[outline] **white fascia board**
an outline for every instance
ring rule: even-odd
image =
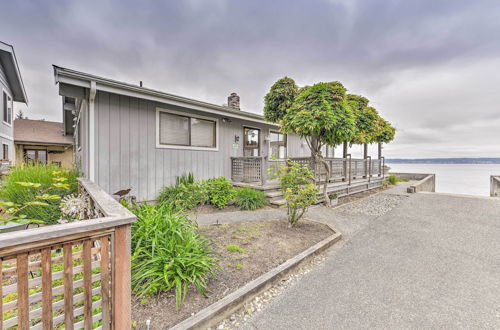
[[[250,115],[249,116],[221,110],[216,110],[217,106],[210,107],[204,104],[204,102],[193,100],[191,102],[184,100],[179,97],[180,100],[175,100],[174,96],[170,97],[166,97],[163,93],[150,90],[145,90],[140,87],[128,86],[112,81],[89,78],[82,77],[75,73],[69,73],[59,69],[60,68],[55,68],[55,82],[64,83],[86,88],[90,88],[90,81],[96,81],[96,89],[102,91],[137,98],[144,99],[167,104],[179,106],[207,113],[214,114],[224,117],[234,118],[263,124],[273,127],[279,127],[279,125],[271,123],[263,119],[257,118]]]

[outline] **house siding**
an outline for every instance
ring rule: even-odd
[[[95,131],[96,135],[95,166],[95,180],[102,188],[111,193],[121,189],[132,188],[131,194],[136,196],[138,200],[154,200],[162,187],[175,183],[176,176],[192,172],[197,179],[205,179],[220,176],[231,177],[231,167],[230,157],[243,156],[243,151],[241,147],[243,142],[243,126],[261,128],[261,156],[268,156],[269,148],[268,142],[264,142],[264,136],[267,136],[272,125],[258,124],[249,121],[234,119],[224,123],[221,116],[208,114],[177,106],[100,91],[97,92],[95,103]],[[156,148],[156,111],[157,107],[169,110],[181,111],[187,114],[196,114],[219,119],[219,143],[217,151]],[[239,136],[239,148],[233,150],[234,136]],[[87,149],[82,146],[83,151]]]
[[[15,163],[15,155],[13,139],[13,129],[12,124],[10,125],[6,124],[3,120],[3,90],[8,91],[6,92],[12,96],[12,91],[8,83],[3,66],[0,61],[0,135],[1,143],[9,145],[9,160]],[[14,109],[13,111],[12,117],[14,117]],[[0,155],[0,159],[1,157],[4,155]],[[14,118],[11,119],[14,120]]]
[[[75,131],[75,143],[76,141],[75,150],[75,165],[81,172],[83,177],[89,178],[89,143],[88,139],[89,135],[88,104],[86,100],[82,100],[82,102],[79,111],[79,116],[78,129],[76,130],[81,130],[80,135],[80,140],[78,143],[77,139],[78,131]]]

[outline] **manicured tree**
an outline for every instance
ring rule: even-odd
[[[387,143],[391,142],[394,138],[395,136],[396,130],[389,122],[385,120],[381,117],[378,117],[376,123],[376,131],[374,137],[373,142],[379,143],[379,159],[381,155],[381,144],[383,143]]]
[[[284,77],[275,82],[266,95],[264,99],[265,104],[264,109],[264,115],[265,119],[273,123],[277,123],[282,120],[288,108],[290,108],[299,90],[293,79],[286,77]]]
[[[325,167],[326,173],[326,177],[323,188],[323,192],[326,204],[328,205],[327,184],[327,180],[330,176],[330,167],[323,157],[320,149],[325,145],[334,146],[353,139],[356,131],[354,114],[349,105],[346,98],[346,90],[342,84],[338,82],[330,82],[328,83],[318,83],[314,85],[301,88],[290,107],[286,109],[285,114],[280,122],[283,133],[294,133],[298,135],[306,141],[311,151],[311,155],[315,164],[321,164]]]
[[[356,116],[356,125],[357,131],[355,137],[350,143],[357,144],[364,144],[364,156],[366,159],[367,153],[367,144],[373,143],[378,130],[377,122],[380,116],[379,117],[378,113],[375,108],[368,106],[368,100],[364,97],[357,95],[352,94],[348,94],[347,97],[348,101]]]

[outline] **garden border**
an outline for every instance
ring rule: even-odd
[[[342,238],[342,234],[330,225],[322,222],[314,221],[322,224],[328,227],[334,234],[317,243],[309,248],[255,279],[216,302],[210,305],[188,318],[170,328],[172,330],[207,328],[218,324],[224,319],[238,310],[247,302],[254,298],[280,280],[287,274],[296,268],[305,261],[328,248],[337,242]]]

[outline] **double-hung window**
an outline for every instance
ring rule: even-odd
[[[217,149],[217,120],[215,119],[198,116],[188,115],[171,111],[158,110],[158,147],[194,149]]]
[[[2,103],[3,109],[3,121],[11,126],[12,122],[12,98],[4,91],[2,96],[3,104]]]

